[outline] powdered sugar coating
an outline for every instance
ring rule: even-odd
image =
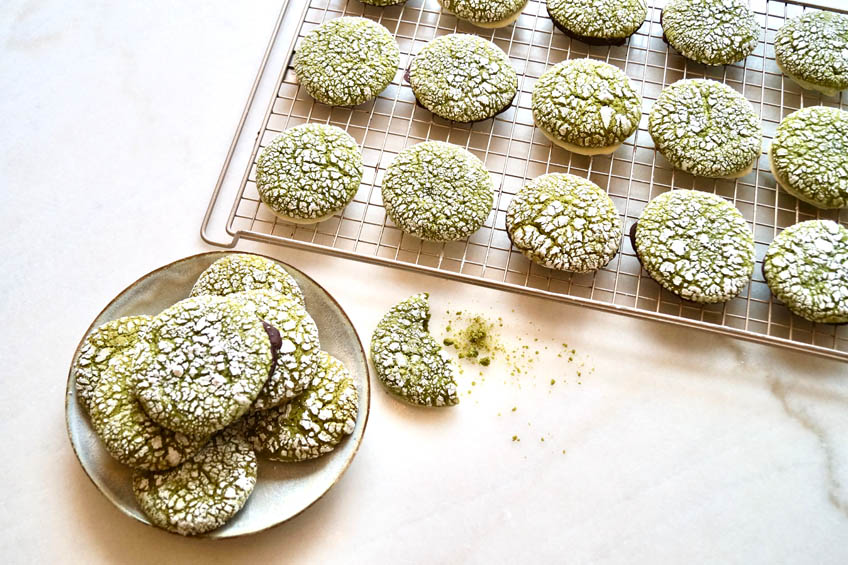
[[[817,90],[831,96],[848,87],[848,15],[827,11],[809,11],[789,20],[777,31],[774,41],[775,59],[781,70],[805,88]]]
[[[528,258],[546,267],[577,272],[585,272],[597,269],[608,263],[618,251],[622,232],[622,222],[613,203],[607,194],[591,181],[570,174],[560,173],[549,173],[536,178],[526,184],[512,200],[507,210],[506,226],[513,244]]]
[[[396,74],[400,57],[399,46],[386,28],[368,19],[356,17],[340,17],[324,23],[307,34],[303,39],[295,54],[294,69],[299,81],[314,99],[326,104],[349,106],[358,105],[375,97],[387,87]]]
[[[723,65],[741,61],[755,50],[762,32],[754,13],[743,0],[671,0],[662,11],[662,26],[668,43],[685,57],[707,65]]]
[[[647,5],[645,0],[547,0],[547,11],[551,18],[559,25],[563,27],[573,34],[578,36],[603,39],[617,39],[626,38],[633,34],[643,23],[647,14]]]
[[[272,260],[261,256],[243,253],[229,254],[217,260],[200,274],[191,291],[190,296],[210,295],[224,296],[238,292],[260,289],[266,289],[281,293],[302,303],[304,302],[303,293],[294,279],[280,264]]]
[[[318,354],[320,368],[303,394],[284,405],[251,415],[248,420],[248,437],[256,450],[273,460],[292,462],[314,459],[332,451],[339,442],[354,430],[358,408],[358,394],[350,373],[339,360],[322,351]]]
[[[456,364],[428,332],[429,312],[428,293],[421,293],[410,297],[391,308],[377,326],[371,340],[371,356],[378,376],[387,389],[412,404],[427,406],[446,406],[455,405],[459,402],[456,380],[458,369]]]
[[[435,39],[426,45],[413,60],[410,66],[409,81],[417,100],[433,113],[446,119],[462,122],[479,121],[495,115],[507,107],[515,96],[518,86],[517,75],[505,53],[493,43],[474,35],[466,34],[450,34]]]
[[[487,27],[496,27],[493,25],[504,21],[522,10],[526,4],[528,0],[438,0],[442,7],[455,15],[459,19]]]
[[[653,278],[668,290],[688,300],[703,303],[724,302],[736,296],[748,284],[754,269],[754,246],[753,235],[743,216],[733,205],[716,195],[692,190],[675,190],[661,194],[650,201],[639,218],[635,233],[635,247],[643,266]]]
[[[649,131],[659,151],[676,167],[698,176],[717,178],[737,175],[747,170],[761,153],[762,133],[759,119],[750,102],[732,88],[716,81],[705,79],[684,79],[664,88],[654,105],[649,118]]]
[[[381,190],[386,212],[393,222],[406,232],[421,238],[434,241],[447,241],[460,239],[468,236],[480,228],[490,213],[494,199],[494,185],[491,177],[481,161],[469,152],[455,145],[438,141],[430,141],[417,144],[404,150],[394,159],[385,172]]]
[[[826,323],[848,323],[848,229],[830,220],[812,220],[796,224],[782,231],[769,246],[764,261],[764,274],[768,285],[777,298],[796,314],[811,321]]]
[[[133,475],[133,491],[140,507],[154,525],[182,535],[200,535],[222,526],[242,508],[255,487],[257,476],[257,457],[251,446],[236,429],[227,429],[216,435],[209,444],[177,468],[161,472],[136,471]]]

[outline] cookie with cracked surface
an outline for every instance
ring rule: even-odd
[[[603,45],[621,45],[642,26],[647,14],[647,5],[645,0],[547,0],[547,11],[556,26],[568,36],[588,44]]]
[[[322,351],[319,355],[319,369],[304,393],[286,404],[267,411],[252,414],[247,420],[248,438],[253,444],[255,450],[273,460],[288,462],[303,461],[316,458],[332,451],[344,437],[352,433],[356,422],[358,407],[358,394],[350,373],[338,359]]]
[[[779,68],[802,88],[818,91],[828,96],[834,96],[839,92],[848,88],[848,15],[826,11],[813,12],[809,11],[803,15],[790,19],[777,31],[774,41],[775,58]]]
[[[450,34],[435,39],[426,45],[412,61],[409,71],[409,82],[418,102],[435,114],[449,120],[461,122],[473,122],[487,119],[506,109],[511,103],[518,89],[517,75],[506,54],[493,43],[477,36],[468,34]]]
[[[339,127],[323,124],[304,124],[287,130],[277,136],[261,153],[257,161],[256,186],[261,199],[275,214],[291,222],[307,224],[324,221],[346,207],[355,196],[363,176],[362,155],[356,142],[352,136]]]
[[[229,254],[213,262],[207,269],[202,272],[193,286],[190,296],[210,295],[225,296],[238,292],[262,289],[266,289],[283,294],[302,303],[304,299],[302,291],[292,276],[277,262],[261,256],[244,253]]]
[[[753,235],[743,216],[733,205],[716,195],[692,190],[675,190],[659,195],[648,203],[631,233],[634,247],[643,266],[650,275],[666,289],[688,300],[701,303],[715,303],[724,302],[738,295],[748,283],[753,272],[755,257]]]
[[[455,145],[438,141],[429,141],[417,144],[404,150],[396,156],[386,170],[381,189],[386,212],[392,221],[405,232],[424,239],[434,241],[450,241],[467,237],[481,227],[491,211],[494,200],[494,186],[492,178],[479,159],[467,151]]]
[[[231,298],[204,295],[188,298],[173,305],[156,316],[140,334],[140,346],[136,364],[135,388],[142,405],[153,420],[164,427],[189,435],[211,434],[229,425],[247,412],[268,379],[272,361],[272,344],[264,324],[255,314]]]
[[[813,322],[828,323],[848,323],[848,229],[830,220],[812,220],[796,224],[782,231],[769,246],[763,264],[766,282],[775,296],[795,314]]]
[[[550,141],[570,151],[585,155],[606,154],[614,152],[638,127],[642,112],[642,100],[633,84],[623,71],[606,63],[589,59],[575,59],[562,62],[543,73],[532,90],[532,107],[534,122]]]
[[[253,410],[265,410],[278,405],[300,394],[317,374],[320,348],[317,326],[302,304],[283,295],[266,289],[234,293],[231,298],[256,315],[264,322],[270,325],[278,332],[279,340],[272,352],[273,356],[272,366],[269,377],[253,404]]]
[[[848,111],[822,106],[815,106],[801,109],[787,116],[780,122],[769,150],[771,169],[781,187],[794,196],[818,208],[830,209],[848,206]]]
[[[377,326],[371,340],[371,356],[378,376],[385,387],[391,392],[408,403],[424,406],[449,406],[459,404],[456,379],[458,367],[431,335],[428,330],[430,314],[427,292],[412,296],[392,307]]]
[[[684,79],[665,87],[655,103],[649,117],[649,131],[658,150],[676,167],[697,176],[716,178],[737,178],[749,173],[761,152],[762,142],[762,132],[759,119],[749,101],[729,86],[709,79]]]
[[[724,65],[741,61],[756,49],[762,30],[757,22],[756,16],[743,0],[671,0],[662,11],[661,21],[666,41],[686,58],[707,65]]]
[[[132,486],[137,501],[142,510],[155,526],[186,536],[203,534],[223,526],[243,507],[255,487],[257,476],[257,457],[249,442],[235,429],[226,429],[214,436],[208,444],[179,467],[161,472],[136,471],[133,475]]]
[[[399,48],[391,34],[385,27],[370,20],[358,17],[342,17],[325,22],[307,34],[302,40],[294,58],[294,70],[299,82],[303,84],[309,94],[318,101],[330,105],[354,106],[373,99],[389,85],[396,74],[400,58]]]
[[[527,0],[438,0],[443,12],[454,14],[458,19],[466,21],[478,27],[490,29],[504,27],[516,21],[527,4]]]
[[[536,178],[526,184],[513,198],[507,209],[506,227],[512,242],[525,256],[543,266],[555,269],[577,272],[591,271],[606,265],[618,251],[622,232],[622,222],[612,201],[602,189],[587,179],[564,173],[549,173]]]

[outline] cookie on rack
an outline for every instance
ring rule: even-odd
[[[780,122],[769,150],[771,169],[781,187],[794,196],[816,207],[826,209],[848,207],[848,112],[836,108],[814,106],[801,109],[787,116]]]
[[[759,119],[750,102],[729,86],[710,79],[683,79],[664,88],[654,105],[649,117],[649,131],[659,151],[676,167],[697,176],[716,178],[736,178],[749,174],[761,152],[762,132]]]
[[[549,173],[531,180],[513,197],[507,209],[506,226],[511,241],[526,257],[545,267],[574,272],[587,272],[603,267],[614,257],[619,248],[622,231],[622,222],[612,201],[607,194],[594,183],[586,179],[565,173]]]
[[[494,198],[494,186],[492,178],[479,159],[459,146],[439,141],[421,142],[401,151],[386,169],[381,188],[383,201],[387,214],[394,223],[404,231],[419,238],[434,241],[451,241],[467,237],[482,226],[492,209]]]
[[[774,41],[775,59],[780,69],[795,82],[803,88],[820,92],[828,96],[834,96],[839,92],[848,88],[848,15],[827,11],[810,11],[789,20],[777,31]]]
[[[252,414],[247,421],[248,437],[256,451],[273,460],[288,462],[295,462],[314,459],[332,451],[344,437],[352,433],[356,422],[358,407],[358,393],[350,373],[338,359],[322,351],[319,355],[319,369],[303,394],[283,405],[269,410]]]
[[[161,472],[136,471],[133,475],[132,486],[135,497],[142,510],[155,526],[183,535],[199,535],[221,527],[233,517],[244,505],[255,487],[257,476],[257,459],[252,447],[242,435],[239,429],[229,428],[217,434],[207,445],[179,467]]]
[[[277,262],[262,256],[245,253],[231,253],[217,260],[202,272],[193,286],[190,296],[210,295],[224,296],[239,292],[262,289],[268,289],[282,294],[303,303],[304,299],[302,291],[292,276]]]
[[[795,314],[813,322],[828,323],[848,323],[848,229],[831,220],[810,220],[793,225],[783,230],[770,245],[764,258],[763,269],[767,284],[776,297]]]
[[[642,114],[642,100],[632,82],[622,70],[607,63],[590,59],[575,59],[562,62],[543,73],[534,86],[532,94],[532,108],[534,121],[546,137],[554,143],[570,151],[585,155],[607,154],[613,152],[631,135],[637,130]]]
[[[275,137],[268,146],[264,148],[258,157],[256,171],[256,187],[261,199],[276,215],[295,223],[309,224],[324,221],[347,206],[358,191],[363,175],[362,155],[356,142],[352,136],[339,127],[323,124],[304,124],[287,130]]]
[[[647,4],[645,0],[547,0],[547,11],[557,28],[571,38],[593,45],[621,45],[642,26],[647,14]]]
[[[762,30],[757,22],[756,16],[744,0],[671,0],[662,11],[661,21],[666,41],[686,58],[707,65],[725,65],[741,61],[756,49]]]
[[[440,407],[455,405],[459,402],[456,380],[459,368],[430,334],[428,330],[430,311],[427,292],[414,295],[391,308],[378,324],[371,341],[371,356],[378,376],[385,387],[404,401],[415,405]]]
[[[504,27],[516,21],[520,15],[528,0],[438,0],[443,12],[454,14],[458,19],[466,21],[478,27],[490,29]]]
[[[294,58],[294,70],[299,82],[303,84],[309,94],[318,101],[329,105],[354,106],[373,99],[389,85],[396,74],[400,57],[399,48],[391,34],[385,27],[370,20],[358,17],[341,17],[326,22],[309,32],[301,41]]]
[[[458,122],[473,122],[487,119],[499,113],[508,107],[517,93],[518,85],[517,75],[506,54],[492,42],[471,34],[449,34],[435,39],[426,45],[415,57],[410,66],[408,76],[411,87],[419,103],[438,116]]]
[[[661,194],[650,201],[631,231],[632,243],[643,266],[650,275],[667,290],[687,300],[702,303],[715,303],[724,302],[738,295],[748,283],[753,273],[755,254],[753,235],[743,216],[733,205],[716,195],[692,190],[675,190]]]

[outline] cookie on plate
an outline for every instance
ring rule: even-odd
[[[428,328],[430,313],[427,292],[412,296],[392,307],[379,323],[371,339],[371,355],[378,377],[388,390],[407,402],[423,406],[446,406],[455,405],[459,402],[456,380],[459,368],[430,334]]]
[[[622,232],[622,222],[612,201],[602,189],[587,179],[564,173],[549,173],[531,180],[513,197],[507,209],[506,226],[511,241],[525,256],[543,266],[555,269],[577,272],[591,271],[606,265],[618,251]]]
[[[324,124],[304,124],[287,130],[277,136],[258,156],[256,172],[256,187],[262,201],[277,215],[291,222],[309,224],[323,221],[345,208],[354,197],[360,185],[363,175],[362,155],[356,142],[352,136],[338,127]]]
[[[848,88],[848,15],[827,11],[808,11],[802,15],[789,20],[777,31],[774,41],[775,58],[778,65],[783,72],[803,88],[820,92],[828,96],[834,96],[839,92]]]
[[[763,263],[765,279],[773,294],[795,314],[813,322],[830,323],[848,323],[848,229],[830,220],[812,220],[796,224],[782,231],[769,246]]]
[[[319,355],[319,369],[304,393],[286,404],[267,411],[252,414],[247,421],[248,437],[257,451],[273,460],[288,462],[303,461],[316,458],[332,451],[344,437],[352,433],[356,422],[358,407],[358,394],[350,373],[338,359],[322,351]]]
[[[492,209],[494,198],[494,185],[491,177],[481,161],[469,152],[455,145],[439,141],[429,141],[417,144],[404,150],[396,156],[385,172],[381,189],[386,212],[393,222],[404,231],[420,238],[433,241],[451,241],[469,236],[482,226]]]
[[[498,28],[507,26],[517,20],[528,0],[438,0],[444,12],[454,14],[458,19],[467,21],[478,27],[485,28]]]
[[[642,115],[641,108],[642,100],[633,84],[623,71],[606,63],[589,59],[575,59],[562,62],[543,73],[534,86],[532,94],[532,107],[534,122],[548,139],[567,150],[586,155],[606,154],[614,152],[637,128]]]
[[[299,81],[314,99],[329,105],[354,106],[373,99],[388,86],[396,74],[400,57],[399,47],[386,27],[364,18],[354,17],[341,17],[326,22],[309,32],[300,43],[294,58],[294,70]]]
[[[518,89],[517,75],[505,53],[493,43],[477,36],[468,34],[450,34],[435,39],[426,45],[411,62],[408,76],[410,85],[419,103],[435,114],[446,119],[461,122],[473,122],[487,119],[506,109],[511,103]]]
[[[755,15],[744,0],[671,0],[662,11],[661,20],[665,38],[670,45],[688,59],[708,65],[724,65],[741,61],[755,50],[762,32]]]
[[[588,44],[599,45],[621,45],[642,26],[647,14],[647,4],[645,0],[547,0],[547,11],[556,26],[568,36]]]
[[[683,79],[664,88],[654,105],[649,117],[649,131],[659,151],[676,167],[697,176],[716,178],[737,178],[749,173],[761,152],[762,132],[759,119],[750,102],[729,86],[709,79]]]
[[[716,195],[692,190],[675,190],[659,195],[648,203],[631,233],[634,247],[643,266],[650,275],[666,289],[688,300],[701,303],[715,303],[724,302],[738,295],[748,283],[752,275],[755,261],[753,235],[743,216],[733,205]]]
[[[769,150],[771,169],[781,187],[794,196],[819,208],[828,209],[848,207],[848,111],[818,105],[801,109],[787,116],[780,122]]]
[[[239,292],[261,289],[268,289],[282,294],[303,303],[304,299],[302,291],[292,276],[277,262],[262,256],[244,253],[233,253],[218,259],[202,272],[193,286],[190,296],[210,295],[223,296]]]

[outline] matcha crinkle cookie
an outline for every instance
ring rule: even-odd
[[[379,323],[371,339],[371,355],[378,377],[388,390],[411,404],[426,406],[446,406],[455,405],[459,402],[456,380],[458,368],[428,331],[430,312],[427,292],[412,296],[392,307]]]
[[[287,130],[276,137],[261,153],[257,161],[256,176],[256,187],[261,199],[275,214],[295,223],[315,223],[326,219],[344,208],[355,196],[363,176],[362,155],[356,142],[352,136],[338,127],[322,124],[305,124]]]
[[[642,26],[647,14],[647,5],[645,0],[547,0],[547,11],[556,26],[568,36],[590,44],[608,44],[621,45]]]
[[[665,37],[669,44],[687,58],[708,65],[724,65],[741,61],[755,50],[762,32],[755,15],[744,0],[671,0],[662,11],[662,25]]]
[[[505,53],[493,43],[474,35],[466,34],[450,34],[436,39],[427,44],[412,61],[409,72],[409,82],[418,101],[433,113],[446,119],[461,122],[471,122],[487,119],[502,111],[512,102],[518,87],[517,75]]]
[[[815,90],[831,97],[848,87],[848,14],[837,13],[828,11],[808,11],[802,15],[789,20],[777,31],[774,41],[775,58],[780,69],[803,88]]]
[[[750,102],[732,88],[716,81],[705,79],[684,79],[664,88],[654,105],[649,117],[649,131],[659,151],[676,167],[697,176],[716,178],[733,178],[743,176],[750,172],[762,149],[762,132],[759,119]]]
[[[643,266],[651,276],[665,288],[687,300],[703,303],[715,303],[727,301],[740,293],[752,276],[755,260],[753,235],[743,216],[733,205],[716,195],[692,190],[674,190],[662,194],[650,201],[634,227],[634,247]]]
[[[789,193],[814,206],[826,209],[848,207],[848,111],[822,106],[814,106],[801,109],[787,116],[780,122],[769,151],[772,171],[780,185]]]
[[[417,144],[400,152],[386,169],[382,184],[382,196],[386,212],[393,222],[404,231],[420,238],[435,241],[451,241],[469,236],[482,226],[491,211],[494,200],[494,185],[491,177],[481,161],[469,152],[455,145],[438,141],[430,141]]]
[[[262,289],[266,289],[280,293],[301,303],[304,301],[303,293],[292,276],[277,262],[262,256],[244,253],[230,254],[217,260],[202,272],[193,286],[190,296],[210,295],[223,296],[239,292]]]
[[[549,173],[534,179],[526,184],[511,201],[507,210],[506,227],[513,244],[528,258],[546,267],[577,272],[585,272],[597,269],[607,264],[618,251],[622,232],[622,223],[614,204],[606,193],[589,180],[566,173]]]
[[[641,118],[641,98],[630,80],[623,71],[607,63],[590,59],[575,59],[562,62],[543,73],[532,90],[532,107],[534,122],[551,141],[571,151],[586,155],[613,153],[637,128]]]
[[[438,0],[444,10],[455,15],[458,19],[467,21],[478,27],[489,28],[496,28],[506,26],[516,21],[528,0]]]
[[[813,322],[830,323],[848,323],[848,228],[829,220],[810,220],[788,227],[777,236],[768,248],[763,265],[765,278],[770,289],[793,313]]]
[[[399,46],[386,28],[368,19],[356,17],[341,17],[324,23],[307,34],[301,42],[295,54],[294,67],[297,78],[311,96],[320,102],[330,105],[354,106],[373,99],[388,86],[396,74],[400,57]]]

